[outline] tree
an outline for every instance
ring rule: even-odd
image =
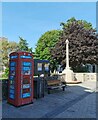
[[[19,46],[18,44],[19,49],[18,50],[30,52],[32,52],[32,48],[29,48],[28,45],[27,41],[21,37],[19,37],[20,41],[19,42]]]
[[[73,19],[68,21],[66,22],[68,23],[61,23],[62,27],[63,27],[63,31],[59,41],[57,43],[53,49],[51,49],[51,51],[52,59],[53,59],[57,60],[59,64],[61,64],[64,68],[66,64],[66,42],[65,42],[67,38],[69,41],[69,54],[70,66],[74,68],[73,69],[79,66],[83,66],[81,65],[88,63],[92,64],[93,63],[98,64],[98,35],[96,34],[96,30],[92,28],[92,27],[91,23],[87,23],[86,21]]]
[[[35,49],[35,54],[37,59],[45,59],[50,61],[50,65],[52,72],[56,66],[56,62],[52,59],[51,60],[50,48],[53,48],[59,39],[60,35],[62,31],[58,30],[53,30],[49,31],[43,34],[39,39],[37,43],[37,45]]]
[[[3,37],[1,38],[0,39],[0,45],[1,43],[0,52],[0,57],[2,62],[2,66],[3,65],[6,67],[8,67],[9,54],[12,52],[17,51],[18,47],[18,44],[16,42],[10,41],[12,42],[8,41],[8,39],[4,37]]]
[[[1,76],[4,77],[8,78],[9,70],[9,55],[12,51],[13,52],[17,51],[18,47],[18,44],[17,43],[12,41],[8,41],[8,39],[4,37],[0,38],[0,71],[1,71],[5,73]],[[6,68],[4,71],[4,66]]]
[[[88,29],[93,29],[93,27],[91,23],[89,23],[85,20],[76,20],[75,17],[71,17],[73,18],[68,19],[66,23],[63,22],[59,25],[63,26],[63,29],[68,28],[68,26],[74,22],[77,22],[79,24],[83,24],[83,26],[84,28],[90,30]]]
[[[4,67],[6,67],[5,72],[3,75],[3,77],[8,77],[9,69],[8,70],[9,64],[9,55],[12,51],[13,52],[17,51],[22,50],[30,52],[32,52],[32,48],[30,48],[28,47],[28,43],[25,41],[27,40],[25,40],[20,37],[20,39],[19,44],[15,42],[11,41],[8,41],[8,39],[4,37],[3,37],[1,38],[0,39],[0,61],[1,61],[0,65],[1,67],[0,70],[4,70],[2,69],[2,65]]]

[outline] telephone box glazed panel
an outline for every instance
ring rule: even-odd
[[[9,74],[8,87],[8,103],[13,104],[15,106],[20,106],[26,104],[32,103],[33,101],[33,79],[34,63],[32,54],[27,52],[14,52],[10,54],[9,68],[10,68]]]

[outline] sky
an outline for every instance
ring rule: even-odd
[[[8,40],[12,41],[19,42],[19,36],[20,36],[25,39],[26,39],[30,47],[32,47],[34,52],[37,42],[41,36],[41,35],[50,30],[55,30],[55,29],[59,30],[61,29],[60,24],[61,22],[65,22],[72,17],[74,17],[78,20],[83,19],[81,20],[85,20],[88,22],[92,23],[92,24],[95,29],[96,25],[96,2],[3,2],[2,5],[2,35],[0,35],[1,36],[8,38]]]

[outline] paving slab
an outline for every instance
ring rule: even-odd
[[[0,101],[0,120],[1,120],[2,116],[2,101]]]
[[[2,99],[2,81],[0,79],[0,102]]]
[[[96,93],[93,93],[89,95],[75,104],[73,105],[69,108],[60,114],[59,113],[56,117],[55,115],[55,118],[96,118]]]
[[[50,94],[46,94],[44,98],[36,99],[34,99],[34,103],[32,104],[31,104],[17,108],[11,105],[7,104],[7,101],[3,101],[2,106],[3,104],[3,108],[2,112],[3,118],[70,118],[81,118],[79,117],[88,118],[86,117],[95,118],[96,116],[96,99],[95,94],[96,96],[94,89],[95,91],[96,86],[96,82],[94,81],[86,81],[86,82],[78,84],[70,85],[68,85],[67,89],[64,91],[60,90],[56,90],[54,91]],[[84,109],[84,113],[83,111]]]
[[[2,81],[0,79],[0,120],[1,120],[2,116]]]

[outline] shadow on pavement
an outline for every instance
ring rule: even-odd
[[[96,93],[93,91],[95,82],[91,82],[91,84],[88,80],[88,82],[75,85],[68,85],[65,91],[59,90],[61,89],[54,90],[49,94],[45,93],[45,97],[43,98],[38,99],[34,99],[34,103],[29,105],[24,106],[17,108],[11,105],[7,104],[7,101],[5,100],[4,99],[2,105],[3,107],[2,114],[3,118],[38,118],[42,119],[43,118],[63,118],[69,119],[74,118],[83,118],[83,119],[84,120],[84,118],[91,118],[91,119],[96,118]],[[91,89],[91,85],[92,83],[92,87]],[[88,87],[83,87],[86,86]],[[90,89],[89,87],[90,85]]]

